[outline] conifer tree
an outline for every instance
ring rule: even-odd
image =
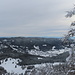
[[[73,39],[70,45],[71,46],[71,50],[69,52],[69,56],[67,62],[68,60],[69,71],[68,69],[67,75],[75,75],[75,43],[74,45],[75,41],[74,43],[75,37],[74,39],[75,35],[75,21],[73,21],[70,26],[70,29],[65,37],[65,38],[64,42],[68,42],[69,43],[71,41],[67,40],[73,38]],[[75,15],[75,5],[74,7],[71,11],[67,11],[67,13],[66,18],[70,18]]]

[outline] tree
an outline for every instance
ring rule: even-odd
[[[69,55],[70,54],[67,60],[68,61],[69,69],[67,73],[67,75],[75,75],[75,63],[74,65],[75,61],[75,44],[74,40],[75,34],[75,30],[74,25],[75,27],[75,22],[74,20],[71,24],[70,29],[65,37],[64,42],[67,42],[68,41],[69,44],[69,40],[67,40],[72,38],[73,38],[73,42],[72,40],[70,47],[71,45],[71,51],[69,51]],[[75,15],[75,4],[74,7],[71,11],[67,11],[67,13],[66,18],[70,18]]]

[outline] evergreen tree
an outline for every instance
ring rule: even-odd
[[[74,40],[75,34],[75,22],[74,20],[71,24],[70,29],[65,37],[64,41],[65,43],[68,42],[68,43],[71,42],[67,39],[73,39],[73,40],[70,45],[71,46],[71,50],[69,52],[70,55],[69,56],[67,59],[68,65],[69,65],[69,69],[67,73],[67,75],[75,75],[75,43],[74,45],[75,41],[74,43],[75,38]],[[66,19],[67,18],[69,17],[70,18],[75,15],[75,5],[74,7],[71,11],[67,11]]]

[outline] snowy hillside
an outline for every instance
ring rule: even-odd
[[[67,48],[63,49],[58,49],[60,50],[54,49],[50,50],[45,52],[37,50],[36,49],[28,51],[29,54],[42,56],[47,57],[49,57],[56,56],[65,52],[67,52],[71,49],[70,48]]]
[[[2,73],[8,75],[20,75],[18,74],[25,75],[23,74],[28,75],[45,75],[41,73],[43,72],[42,71],[46,73],[47,73],[47,72],[52,74],[53,75],[53,71],[55,70],[56,70],[56,66],[62,65],[61,66],[64,64],[65,65],[66,58],[69,56],[69,52],[70,50],[69,46],[67,46],[65,47],[62,42],[61,39],[57,38],[28,38],[20,37],[16,37],[14,38],[0,38],[0,66],[1,66],[0,68],[3,68],[1,72]],[[48,70],[49,69],[51,69],[51,71],[50,73]],[[53,67],[55,69],[53,70],[52,69]],[[61,73],[64,75],[66,74]],[[64,68],[63,71],[64,73]]]

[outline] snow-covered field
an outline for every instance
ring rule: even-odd
[[[20,59],[16,59],[8,58],[6,62],[5,60],[7,59],[1,60],[1,62],[0,66],[4,67],[5,71],[6,69],[8,73],[14,73],[12,72],[19,74],[23,73],[24,74],[26,70],[26,68],[24,69],[22,69],[22,66],[17,65],[19,60],[20,62],[21,60]]]
[[[64,48],[66,49],[55,50],[57,49],[47,51],[45,52],[38,50],[35,49],[31,50],[28,51],[29,54],[42,56],[47,57],[57,56],[57,55],[61,54],[70,50],[70,48]]]

